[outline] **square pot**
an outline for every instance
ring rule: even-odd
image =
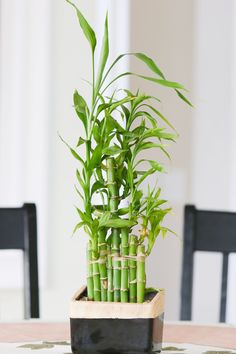
[[[94,301],[83,301],[82,298],[86,293],[86,287],[82,287],[74,296],[71,302],[70,307],[71,345],[73,354],[146,354],[157,353],[161,351],[162,341],[164,310],[164,291],[161,290],[156,293],[149,294],[150,300],[141,304],[131,303],[98,302]]]

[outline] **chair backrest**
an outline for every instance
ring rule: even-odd
[[[39,318],[39,296],[38,273],[37,246],[37,233],[36,210],[35,204],[25,204],[20,208],[0,208],[0,249],[19,249],[23,251],[24,269],[24,315],[25,319],[34,318]]]
[[[218,211],[198,210],[192,205],[185,205],[184,226],[184,239],[183,260],[182,271],[181,294],[181,311],[180,316],[181,320],[191,320],[192,296],[193,274],[193,256],[195,251],[221,252],[223,255],[223,262],[221,288],[220,322],[225,322],[226,312],[227,290],[228,264],[228,259],[229,253],[236,252],[236,213],[230,212]]]

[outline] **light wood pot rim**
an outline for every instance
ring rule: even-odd
[[[88,301],[81,301],[77,300],[85,290],[87,286],[83,286],[75,293],[70,303],[70,318],[85,318],[90,319],[115,318],[122,319],[155,318],[159,316],[164,313],[164,290],[162,289],[158,292],[150,302],[145,302],[141,304],[133,303],[106,302]]]

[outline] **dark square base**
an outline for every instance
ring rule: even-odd
[[[71,327],[71,345],[73,354],[149,354],[161,352],[163,327],[163,315],[162,315],[154,319],[76,319],[72,318],[70,319]]]

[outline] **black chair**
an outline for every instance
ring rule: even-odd
[[[25,204],[20,208],[0,208],[0,249],[19,249],[23,251],[24,267],[24,315],[25,319],[34,318],[39,318],[39,296],[38,273],[37,248],[37,233],[36,212],[36,208],[35,204]]]
[[[192,295],[193,273],[193,256],[195,251],[200,251],[219,252],[223,254],[223,265],[222,272],[221,293],[220,316],[220,322],[225,322],[226,314],[227,288],[228,266],[228,259],[229,253],[236,252],[236,213],[229,212],[198,210],[192,205],[185,206],[184,225],[184,240],[183,261],[182,272],[181,295],[181,312],[180,316],[181,320],[191,320]]]

